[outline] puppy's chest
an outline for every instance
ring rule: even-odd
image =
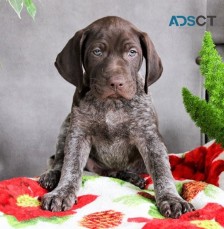
[[[128,138],[130,127],[130,122],[131,118],[129,114],[123,110],[110,110],[104,113],[101,113],[96,116],[92,126],[91,127],[93,137],[98,138],[101,140],[112,141],[112,142],[116,140],[117,138],[121,139],[124,138]]]
[[[130,141],[129,137],[130,125],[130,118],[129,114],[121,110],[111,110],[98,117],[98,119],[93,126],[92,137],[93,148],[96,150],[92,151],[92,156],[98,161],[99,161],[106,166],[110,168],[118,168],[127,164],[129,160],[130,148],[129,150]]]
[[[129,119],[128,114],[123,111],[109,111],[105,114],[104,121],[104,125],[107,126],[108,129],[113,130],[120,129],[118,128],[122,125],[126,125],[129,121],[130,117]]]

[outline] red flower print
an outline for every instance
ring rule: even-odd
[[[208,150],[204,147],[199,147],[187,153],[181,158],[180,157],[173,155],[169,155],[169,158],[173,175],[175,179],[191,179],[200,181],[204,181],[205,179],[205,159],[207,151]]]
[[[171,170],[174,178],[177,180],[181,180],[190,179],[196,181],[203,181],[207,183],[219,186],[219,178],[220,174],[224,171],[224,161],[218,158],[219,155],[224,152],[224,150],[220,144],[214,143],[207,148],[203,146],[197,148],[184,154],[180,155],[175,155],[173,154],[169,155],[169,161],[171,166]],[[148,174],[144,174],[140,175],[145,179],[146,184],[145,188],[147,189],[153,182],[151,178]]]
[[[74,206],[71,210],[63,212],[52,212],[41,209],[40,204],[40,199],[47,191],[39,186],[38,182],[34,180],[26,178],[12,178],[14,179],[7,180],[0,182],[0,211],[5,214],[14,216],[18,221],[30,220],[35,218],[40,217],[48,218],[56,216],[57,217],[68,216],[74,214],[76,209],[80,208],[94,201],[98,197],[93,195],[86,195],[78,197],[78,204],[74,205]]]
[[[143,227],[142,229],[171,229],[169,228],[176,229],[192,229],[205,228],[201,226],[207,226],[206,228],[220,228],[224,226],[224,207],[218,204],[213,203],[209,203],[203,208],[199,210],[187,213],[181,215],[179,219],[150,219],[141,217],[131,218],[128,219],[128,222],[142,223],[146,223]]]
[[[147,189],[152,183],[153,185],[153,181],[150,175],[148,174],[140,174],[141,177],[144,178],[145,182],[145,189]]]
[[[185,220],[213,220],[217,222],[222,226],[224,226],[224,207],[218,204],[214,203],[209,203],[203,208],[196,211],[187,213],[181,216],[180,219]]]
[[[218,143],[214,143],[207,148],[202,146],[195,149],[186,153],[182,157],[174,155],[169,155],[169,159],[171,167],[172,173],[175,179],[183,180],[184,179],[189,179],[197,181],[204,181],[211,184],[218,186],[219,176],[224,170],[224,161],[215,159],[224,151],[222,147]]]
[[[196,229],[200,228],[190,223],[190,221],[183,221],[175,219],[150,219],[139,217],[136,218],[130,218],[129,217],[128,222],[142,223],[146,222],[142,229],[171,229],[169,228],[176,229]]]

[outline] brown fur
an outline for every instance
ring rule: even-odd
[[[51,162],[51,168],[40,177],[40,185],[52,191],[44,196],[42,202],[42,209],[54,211],[69,210],[76,201],[76,194],[80,186],[82,174],[84,169],[103,175],[117,177],[128,181],[144,189],[144,181],[136,174],[148,172],[153,178],[158,208],[164,216],[178,218],[182,213],[193,210],[193,206],[184,201],[178,194],[175,187],[170,169],[166,148],[162,140],[158,130],[156,114],[147,87],[159,78],[162,72],[162,64],[153,44],[147,34],[142,32],[129,22],[118,17],[107,17],[98,20],[84,29],[77,32],[73,38],[69,40],[65,47],[56,59],[56,66],[60,74],[68,81],[77,87],[71,112],[63,124],[58,140],[57,151]],[[138,73],[144,57],[146,61],[146,73],[144,79]]]

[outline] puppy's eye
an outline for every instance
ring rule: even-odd
[[[96,48],[91,52],[96,56],[102,56],[102,52],[100,48]]]
[[[130,57],[135,57],[137,54],[137,50],[133,48],[129,50],[128,55]]]

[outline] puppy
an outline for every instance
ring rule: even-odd
[[[148,173],[153,177],[157,205],[161,213],[166,217],[178,218],[181,214],[194,210],[193,206],[182,199],[177,192],[170,169],[167,152],[158,130],[156,114],[147,88],[160,77],[163,69],[161,61],[149,36],[124,19],[117,17],[105,17],[94,22],[85,28],[77,32],[68,42],[62,51],[57,57],[55,65],[62,77],[77,87],[74,98],[71,112],[63,123],[58,139],[56,154],[51,160],[51,168],[39,177],[41,186],[52,191],[44,196],[42,200],[42,209],[54,211],[64,211],[69,209],[77,202],[76,195],[79,189],[84,168],[89,171],[102,175],[116,177],[130,182],[144,189],[144,180],[137,174]],[[145,77],[138,75],[143,59],[145,57],[146,67]]]

